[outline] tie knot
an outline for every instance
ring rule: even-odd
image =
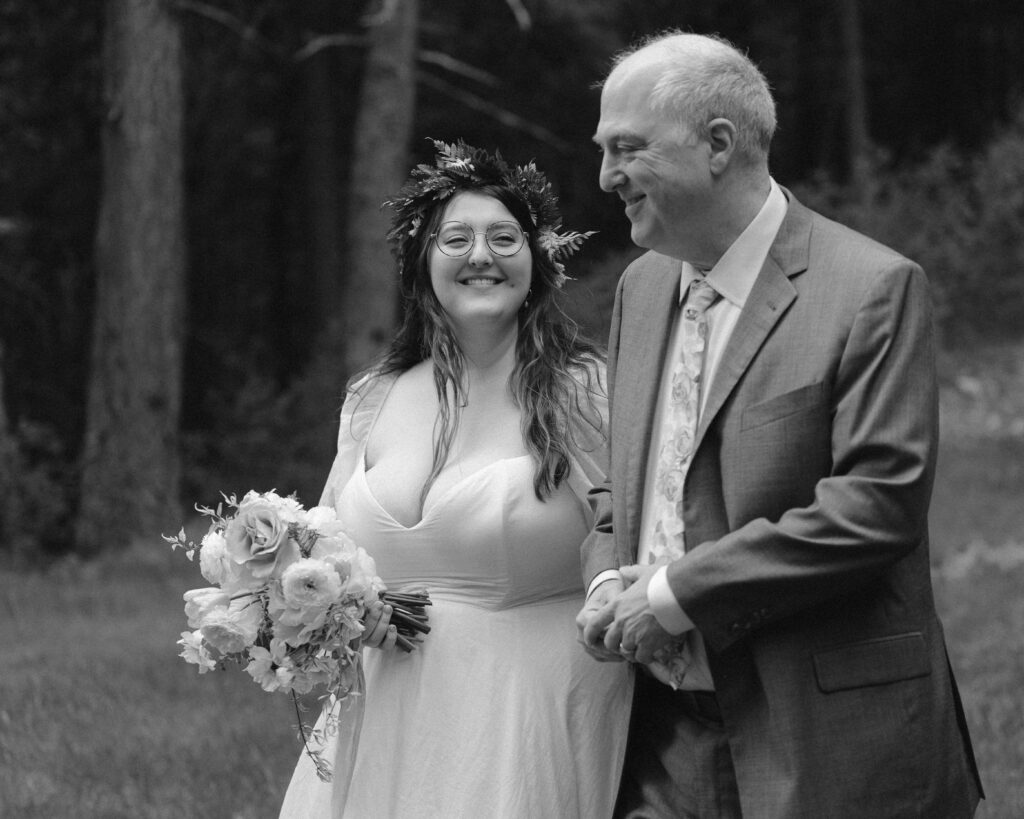
[[[703,313],[716,301],[720,294],[703,278],[696,278],[691,281],[685,303],[687,310],[693,310],[699,313]]]

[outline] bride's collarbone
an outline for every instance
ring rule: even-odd
[[[444,465],[424,499],[421,494],[433,468],[433,439],[437,414],[436,396],[432,405],[423,400],[418,403],[399,400],[384,406],[367,442],[365,461],[366,480],[377,501],[394,518],[407,527],[418,523],[432,503],[468,477],[498,462],[508,461],[528,454],[520,429],[520,413],[514,405],[485,408],[479,405],[464,407]]]
[[[414,435],[412,430],[376,431],[368,444],[365,457],[366,473],[374,472],[382,480],[396,480],[422,488],[433,469],[433,424]],[[529,455],[516,420],[510,425],[483,425],[468,434],[462,428],[457,433],[434,485],[453,483],[496,462]]]
[[[430,447],[418,446],[412,449],[385,448],[377,461],[366,459],[364,475],[366,484],[377,504],[385,510],[390,517],[406,528],[417,527],[434,505],[447,496],[469,477],[490,474],[489,467],[498,463],[510,461],[526,453],[518,451],[480,449],[471,453],[457,451],[450,454],[448,460],[430,486],[424,497],[423,491],[432,470],[434,456]]]
[[[433,385],[422,378],[409,378],[409,373],[398,381],[382,407],[367,441],[367,460],[369,466],[397,453],[397,458],[418,460],[424,451],[432,454],[434,437],[438,430],[440,407]],[[521,427],[521,413],[510,393],[492,390],[470,392],[469,401],[450,417],[458,420],[448,458],[449,463],[475,463],[483,459],[496,460],[526,454]]]

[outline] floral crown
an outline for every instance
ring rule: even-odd
[[[401,276],[405,247],[419,232],[431,207],[446,200],[459,191],[494,185],[507,189],[527,206],[537,232],[537,244],[550,260],[556,272],[555,286],[560,288],[567,278],[563,262],[583,244],[596,231],[560,233],[561,219],[551,185],[532,160],[528,165],[514,167],[505,162],[497,151],[492,155],[484,150],[470,146],[461,140],[450,144],[431,139],[437,152],[434,165],[418,164],[395,198],[386,200],[383,204],[394,209],[395,213],[387,239],[396,246]]]

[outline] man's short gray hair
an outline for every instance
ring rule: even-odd
[[[737,128],[737,152],[749,161],[766,161],[777,123],[775,103],[767,81],[754,62],[725,39],[715,36],[691,34],[673,30],[649,37],[616,57],[613,71],[639,55],[659,64],[661,73],[654,86],[650,100],[651,109],[672,117],[701,137],[708,138],[707,123],[716,118],[726,118]]]

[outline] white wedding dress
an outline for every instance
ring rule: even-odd
[[[575,616],[584,601],[578,550],[591,525],[584,493],[599,475],[589,454],[579,452],[569,480],[543,504],[533,494],[534,461],[528,456],[498,461],[464,478],[425,508],[421,522],[409,528],[400,524],[376,501],[364,477],[365,441],[394,377],[372,381],[360,401],[348,401],[342,412],[339,451],[321,503],[333,503],[353,539],[374,555],[380,576],[391,589],[415,582],[429,589],[431,632],[413,654],[364,649],[366,688],[361,731],[353,739],[354,713],[343,713],[333,785],[321,783],[305,753],[300,758],[281,809],[281,819],[462,819],[600,819],[611,816],[625,748],[632,684],[626,664],[596,663],[576,642]],[[354,765],[347,764],[352,740],[357,739]],[[349,771],[351,778],[344,804],[340,803]]]

